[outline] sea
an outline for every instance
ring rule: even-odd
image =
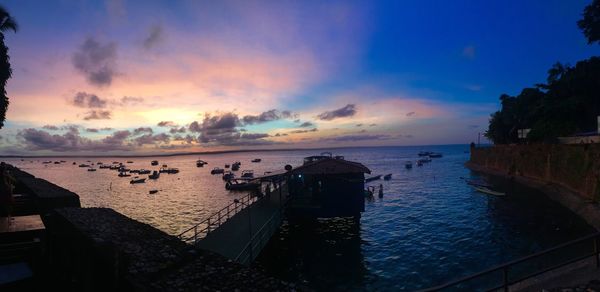
[[[310,150],[259,151],[148,157],[67,157],[5,158],[1,160],[79,194],[82,207],[107,207],[175,236],[247,193],[226,190],[220,175],[210,175],[211,169],[240,161],[242,170],[253,170],[256,176],[272,171],[282,171],[285,165],[300,166],[304,157],[328,151],[367,166],[373,175],[392,173],[392,180],[377,180],[367,184],[383,188],[383,198],[366,199],[365,210],[359,223],[344,218],[322,219],[311,222],[284,222],[253,265],[271,275],[320,291],[413,291],[438,285],[554,246],[593,233],[594,229],[570,211],[538,191],[495,177],[490,177],[468,170],[464,164],[469,158],[469,145],[440,145],[434,146],[377,147]],[[130,178],[118,177],[115,170],[101,169],[91,172],[77,166],[83,164],[113,163],[123,162],[127,168],[156,170],[163,164],[180,169],[178,174],[162,174],[158,180],[147,180],[141,184],[130,184]],[[480,193],[467,184],[466,180],[486,181],[506,196],[497,196]],[[441,152],[443,156],[421,166],[414,164],[420,151]],[[196,167],[198,158],[209,162],[203,167]],[[413,161],[413,169],[405,169],[405,161]],[[151,166],[151,160],[159,160],[159,166]],[[42,162],[66,160],[61,164]],[[250,162],[255,158],[261,158],[260,163]],[[151,195],[150,190],[159,190]]]

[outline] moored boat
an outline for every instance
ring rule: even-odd
[[[382,175],[375,175],[377,176],[370,177],[365,179],[365,182],[370,182],[372,181],[381,179]]]
[[[130,182],[130,184],[145,183],[146,178],[145,180],[145,178],[134,177]]]
[[[92,172],[97,170],[94,168],[88,168],[87,171]]]
[[[441,153],[433,153],[433,152],[429,154],[429,157],[432,158],[440,158],[444,155]]]
[[[125,172],[121,172],[117,175],[120,177],[129,177],[132,175]]]
[[[256,158],[252,160],[250,161],[256,163],[263,161],[259,158]]]
[[[222,179],[227,181],[230,180],[234,179],[235,175],[230,171],[227,171],[223,173],[222,178]]]
[[[418,154],[418,156],[428,156],[433,152],[427,151],[420,151]]]
[[[260,183],[244,181],[233,180],[229,180],[225,185],[226,190],[255,190],[259,188],[260,187]]]
[[[411,161],[406,161],[405,164],[405,168],[407,169],[411,169],[413,166]]]
[[[388,175],[387,173],[384,177],[383,176],[384,180],[390,180],[392,178],[392,174],[390,173]]]
[[[159,178],[160,176],[160,172],[159,172],[155,170],[154,169],[153,173],[148,176],[149,179],[153,179],[154,180]]]
[[[211,170],[211,174],[222,174],[224,173],[224,169],[217,167],[216,167]]]
[[[505,196],[506,194],[502,192],[494,191],[486,187],[480,186],[472,186],[476,191],[487,194],[498,196]]]
[[[154,161],[151,161],[151,165],[154,166],[158,165],[160,163],[156,160],[152,160]]]
[[[254,177],[254,173],[253,170],[243,170],[241,176],[243,178],[252,178]]]

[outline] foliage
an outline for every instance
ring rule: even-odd
[[[6,118],[6,114],[9,104],[9,100],[6,91],[6,84],[8,80],[12,75],[12,72],[10,64],[10,60],[8,54],[8,48],[4,42],[4,32],[12,29],[15,33],[18,28],[17,24],[4,7],[0,7],[0,88],[1,86],[0,95],[0,128],[4,127],[4,122]]]
[[[517,96],[509,96],[505,94],[500,97],[502,107],[500,111],[492,114],[488,130],[485,135],[496,144],[518,143],[518,129],[532,128],[527,138],[532,141],[547,142],[554,142],[556,137],[568,135],[578,132],[596,131],[597,127],[597,117],[600,113],[600,57],[594,57],[578,62],[574,67],[557,63],[548,72],[547,84],[539,84],[534,88],[526,88]]]
[[[584,10],[583,15],[583,19],[579,20],[577,24],[584,34],[587,39],[589,44],[596,42],[600,43],[600,0],[593,0],[593,2],[587,6]]]

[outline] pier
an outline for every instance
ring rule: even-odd
[[[205,220],[180,234],[179,238],[200,248],[218,253],[228,258],[244,264],[249,264],[255,259],[282,222],[284,210],[289,196],[287,185],[280,180],[277,187],[261,197],[249,194],[225,207]]]

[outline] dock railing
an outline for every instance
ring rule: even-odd
[[[269,241],[271,237],[278,229],[283,219],[285,208],[289,199],[288,197],[282,197],[283,188],[287,186],[284,184],[272,193],[271,195],[275,195],[275,192],[279,192],[281,204],[280,206],[267,221],[254,235],[245,246],[243,250],[239,253],[235,259],[235,261],[243,264],[248,265],[255,259]]]
[[[185,242],[195,244],[228,220],[230,218],[255,202],[265,197],[266,196],[260,196],[250,193],[239,199],[234,200],[234,202],[221,209],[204,220],[179,234],[178,238]]]
[[[581,261],[593,259],[596,268],[600,268],[600,233],[596,233],[557,246],[498,266],[492,268],[478,273],[455,280],[442,285],[429,288],[421,291],[463,291],[467,290],[488,291],[510,291],[511,286],[541,275]]]

